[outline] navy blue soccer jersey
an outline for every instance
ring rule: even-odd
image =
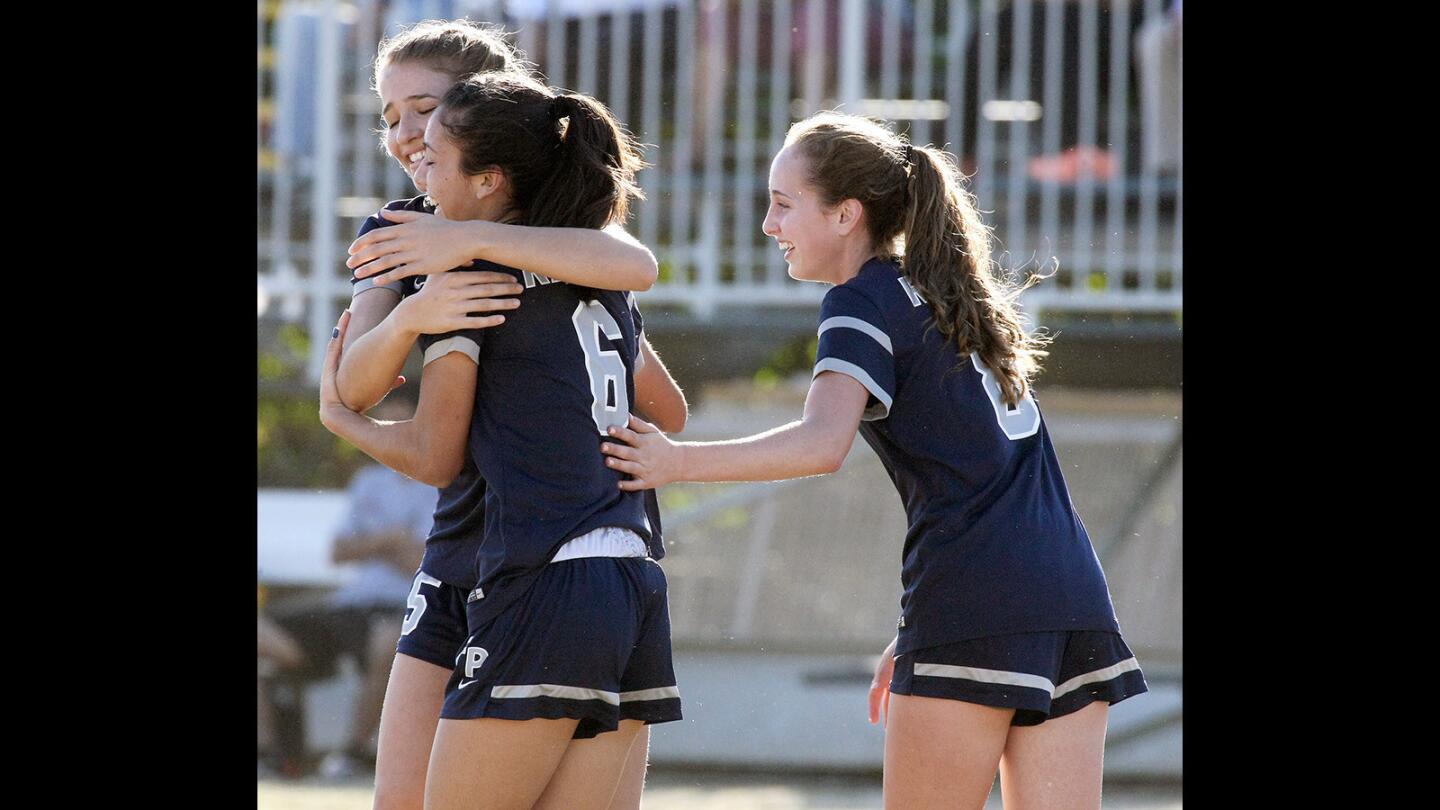
[[[897,654],[972,638],[1022,632],[1087,630],[1119,632],[1104,575],[1082,522],[1075,511],[1038,406],[1029,394],[1013,409],[1004,404],[997,379],[976,354],[962,358],[934,327],[932,309],[903,277],[894,262],[871,259],[853,279],[828,291],[822,303],[815,375],[831,370],[857,379],[871,393],[859,432],[880,458],[901,496],[909,522],[903,548],[901,616]]]
[[[427,204],[425,194],[410,199],[391,201],[384,206],[385,210],[401,210],[425,213],[434,213],[434,208]],[[423,286],[426,276],[412,276],[380,286],[386,289],[391,289],[401,294],[402,298],[415,293]],[[377,228],[391,226],[399,223],[384,219],[378,212],[367,217],[357,232],[356,239]],[[357,279],[352,271],[351,279],[352,287],[352,297],[364,291],[375,287],[373,278]]]
[[[471,457],[467,452],[460,472],[449,485],[439,490],[431,531],[427,539],[420,570],[445,582],[468,591],[475,587],[473,539],[483,534],[485,482]],[[399,293],[403,298],[418,292],[426,277],[412,276],[384,286]],[[432,212],[423,195],[409,200],[399,200],[388,203],[385,209]],[[367,218],[359,230],[357,238],[375,228],[398,224],[382,218],[378,213]],[[352,273],[353,295],[358,295],[375,286],[370,279],[356,279]]]
[[[596,290],[588,301],[582,288],[479,260],[470,269],[512,273],[526,288],[520,308],[508,312],[502,326],[420,337],[426,365],[451,352],[461,352],[479,364],[468,451],[488,485],[485,497],[485,529],[473,563],[484,616],[493,616],[520,594],[566,541],[606,525],[627,529],[652,542],[646,495],[619,490],[620,473],[608,467],[599,448],[608,427],[627,423],[633,398],[633,375],[639,336],[630,294]]]

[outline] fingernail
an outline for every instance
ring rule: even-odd
[[[331,338],[334,339],[339,337],[339,331],[338,327],[333,327]]]

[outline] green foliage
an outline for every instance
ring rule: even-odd
[[[323,489],[343,488],[357,470],[369,463],[368,457],[350,444],[328,432],[319,422],[317,398],[283,394],[262,394],[257,403],[257,487]]]
[[[818,336],[808,332],[796,337],[772,351],[764,363],[753,375],[753,383],[762,390],[773,390],[782,380],[801,372],[808,372],[814,365],[818,347]]]

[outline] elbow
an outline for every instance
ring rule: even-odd
[[[633,288],[637,292],[645,292],[652,288],[658,279],[659,271],[658,262],[650,251],[646,248],[644,258],[637,263],[636,268],[637,273]]]
[[[821,475],[835,473],[841,469],[853,443],[853,434],[846,436],[819,436],[813,444],[815,450],[811,458],[813,465],[813,474]]]
[[[662,431],[668,434],[672,434],[682,432],[686,425],[688,420],[688,408],[683,408],[672,414],[668,414],[664,420],[656,422],[656,426]]]
[[[422,465],[412,477],[428,485],[441,489],[449,486],[459,475],[463,466],[463,456],[459,454],[444,457],[440,454],[429,454],[430,463]]]
[[[816,460],[816,468],[815,473],[821,475],[832,474],[840,470],[848,453],[848,448],[826,449]]]

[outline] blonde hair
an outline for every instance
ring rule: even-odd
[[[1003,399],[1013,408],[1028,391],[1050,338],[1026,332],[1016,302],[1021,293],[1045,277],[1036,275],[1021,284],[1001,273],[991,258],[990,231],[981,220],[962,173],[949,154],[933,147],[915,147],[874,119],[824,111],[791,126],[785,144],[796,147],[808,162],[810,184],[818,190],[822,204],[830,208],[849,198],[862,204],[869,236],[878,251],[898,257],[904,275],[933,308],[935,328],[964,356],[974,352],[1001,379]]]
[[[502,27],[462,19],[453,21],[425,20],[408,27],[379,43],[372,81],[378,86],[378,75],[387,65],[413,62],[450,75],[454,81],[474,73],[505,72],[529,73],[529,67],[520,54],[506,39],[508,35]]]

